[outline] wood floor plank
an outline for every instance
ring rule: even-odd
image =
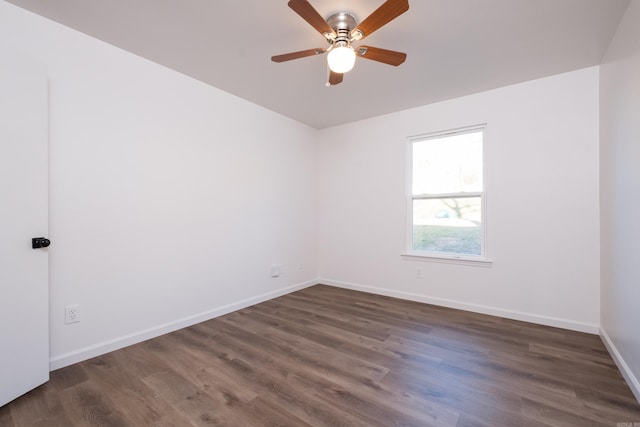
[[[130,425],[126,416],[102,389],[102,385],[89,380],[58,392],[58,395],[64,409],[72,423],[71,425],[86,426],[101,426],[118,427]]]
[[[44,426],[49,427],[70,425],[70,421],[59,397],[56,385],[52,382],[48,382],[27,393],[23,398],[18,399],[11,404],[11,409],[13,425]],[[6,424],[0,423],[0,427]]]
[[[84,369],[82,364],[76,364],[63,369],[55,370],[50,373],[51,382],[55,384],[57,389],[62,390],[72,387],[90,379]]]
[[[325,322],[324,318],[312,317],[305,317],[305,323],[296,322],[296,317],[289,315],[283,316],[282,312],[277,312],[275,317],[290,321],[285,324],[276,323],[281,329],[286,328],[287,333],[311,340],[346,355],[367,360],[373,363],[388,363],[395,359],[399,356],[382,347],[383,340],[389,337],[388,333],[381,333],[363,335],[359,333],[361,328],[357,327],[352,330],[347,329],[349,324],[337,324],[333,322]],[[308,311],[298,310],[296,315],[307,316]],[[274,323],[272,318],[267,317],[269,323],[268,328],[273,328]]]
[[[317,363],[331,366],[330,375],[341,375],[347,377],[353,376],[358,381],[366,382],[364,381],[378,382],[390,371],[384,367],[370,362],[364,359],[355,358],[322,345],[298,335],[293,335],[275,328],[271,328],[264,331],[261,335],[273,342],[291,346],[296,349],[310,360],[317,359]]]
[[[604,422],[583,416],[573,414],[565,410],[542,404],[532,401],[524,399],[523,404],[522,414],[528,418],[535,420],[554,426],[577,426],[600,427],[606,427],[611,426],[611,422]]]
[[[383,341],[390,336],[390,328],[384,324],[379,327],[375,327],[370,321],[364,322],[359,318],[352,316],[346,316],[338,310],[328,310],[327,307],[322,308],[313,303],[305,303],[305,300],[297,299],[294,304],[289,304],[275,300],[269,301],[256,307],[257,308],[269,309],[281,316],[295,319],[298,321],[303,320],[313,324],[319,324],[325,327],[330,326],[337,329],[341,332],[351,333],[355,334],[379,341]]]
[[[347,420],[349,425],[366,425],[353,418],[347,413],[342,413],[334,408],[326,406],[295,389],[286,381],[290,373],[287,362],[283,363],[284,358],[278,358],[277,355],[268,357],[261,347],[250,349],[245,339],[237,339],[239,334],[229,334],[221,335],[215,325],[222,326],[218,319],[192,327],[177,334],[168,335],[162,338],[168,340],[172,339],[183,346],[190,346],[198,344],[199,349],[204,352],[209,351],[211,356],[206,360],[216,368],[217,374],[226,371],[232,374],[238,386],[243,387],[247,390],[255,390],[260,392],[261,397],[273,403],[275,407],[281,408],[281,412],[290,414],[313,425],[340,425]],[[177,354],[179,359],[192,360],[195,353],[191,347],[192,356],[186,358]],[[265,370],[254,370],[253,363],[268,368]],[[178,352],[174,350],[163,356],[171,358],[173,354]],[[245,362],[241,359],[247,359],[250,363]],[[185,335],[193,335],[189,339]],[[250,406],[255,402],[250,400]],[[233,327],[238,330],[234,322]],[[215,349],[209,345],[214,344]]]
[[[182,375],[199,388],[218,400],[222,402],[229,400],[239,400],[247,403],[257,397],[257,393],[238,381],[237,376],[229,372],[229,364],[233,357],[226,352],[212,349],[207,344],[200,333],[193,337],[194,328],[161,337],[165,345],[165,351],[154,351],[154,356],[163,361],[168,368]]]
[[[252,333],[256,333],[258,334],[268,327],[268,326],[261,322],[257,321],[246,311],[239,311],[228,314],[224,316],[225,321],[232,323]]]
[[[598,336],[326,286],[317,285],[50,373],[51,381],[0,408],[0,427],[65,426],[353,426],[518,427],[615,426],[620,422],[640,422],[640,407]]]
[[[521,418],[520,412],[521,404],[520,398],[517,394],[507,393],[501,390],[496,390],[489,394],[484,387],[483,383],[474,382],[467,379],[458,378],[442,369],[438,371],[432,371],[421,375],[404,372],[392,371],[383,381],[383,386],[393,389],[402,389],[409,395],[437,404],[452,411],[458,411],[460,415],[471,414],[475,420],[483,420],[490,425],[518,425]],[[486,400],[487,394],[492,396],[490,403]],[[509,420],[509,422],[498,423],[499,420]]]
[[[342,411],[315,398],[312,392],[327,383],[326,379],[318,377],[303,366],[298,366],[289,359],[265,351],[259,346],[253,346],[248,342],[240,337],[230,334],[212,335],[217,337],[214,345],[240,357],[230,359],[227,369],[233,373],[238,382],[259,392],[261,396],[267,398],[277,407],[281,408],[313,425],[322,426],[371,426],[348,412]],[[191,329],[198,329],[202,331],[217,330],[221,324],[216,320],[197,325]],[[301,375],[309,386],[301,388],[297,385]]]
[[[96,384],[100,384],[103,394],[107,394],[114,405],[126,411],[127,420],[138,425],[149,425],[162,418],[164,414],[162,407],[155,408],[156,401],[153,397],[153,393],[134,372],[129,370],[127,365],[120,363],[116,354],[111,353],[89,360],[83,364],[88,377]]]
[[[228,426],[237,425],[248,425],[244,411],[234,411],[227,401],[221,402],[202,390],[185,378],[170,369],[150,375],[142,380],[154,391],[157,397],[165,400],[189,421],[193,425],[199,426],[204,425]]]
[[[15,426],[11,413],[11,407],[10,405],[6,405],[1,407],[0,408],[0,426],[7,427],[13,427]]]
[[[587,405],[605,408],[610,411],[616,411],[616,415],[621,419],[633,419],[637,414],[638,403],[630,390],[620,394],[611,392],[604,390],[597,390],[587,389],[579,387],[576,390],[577,397]]]
[[[336,377],[345,377],[350,378],[355,382],[362,382],[371,381],[370,375],[363,373],[376,372],[376,376],[384,373],[364,360],[360,362],[365,368],[354,371],[350,371],[343,366],[332,363],[322,356],[294,343],[288,343],[281,340],[278,341],[268,338],[262,334],[258,336],[253,336],[242,330],[229,325],[220,326],[220,328],[232,335],[239,337],[264,352],[270,353],[274,357],[288,359],[290,363],[301,366],[305,366],[306,369],[312,371],[316,374],[329,378]],[[286,321],[276,324],[272,322],[270,317],[260,314],[256,314],[256,318],[269,321],[274,329],[281,328],[285,330],[292,330],[292,326],[287,324]],[[336,352],[334,357],[338,360],[342,361],[348,365],[354,366],[355,361],[347,361],[346,357]]]

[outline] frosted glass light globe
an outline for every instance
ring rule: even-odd
[[[340,46],[332,49],[328,54],[327,59],[330,70],[336,73],[345,73],[349,71],[353,68],[355,63],[356,55],[352,47],[348,46]]]

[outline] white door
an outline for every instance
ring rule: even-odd
[[[32,249],[32,237],[48,237],[48,104],[47,72],[44,65],[5,46],[0,45],[0,407],[49,379],[49,340],[48,249]]]

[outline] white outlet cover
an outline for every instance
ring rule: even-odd
[[[67,324],[76,323],[80,321],[79,314],[79,305],[75,304],[77,305],[70,305],[65,307],[65,324]]]

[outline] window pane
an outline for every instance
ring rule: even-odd
[[[423,251],[458,254],[465,255],[481,255],[481,197],[460,197],[454,198],[413,200],[413,251]]]
[[[472,192],[479,192],[483,190],[482,175],[482,143],[483,131],[474,131],[474,132],[451,135],[413,142],[412,195]]]

